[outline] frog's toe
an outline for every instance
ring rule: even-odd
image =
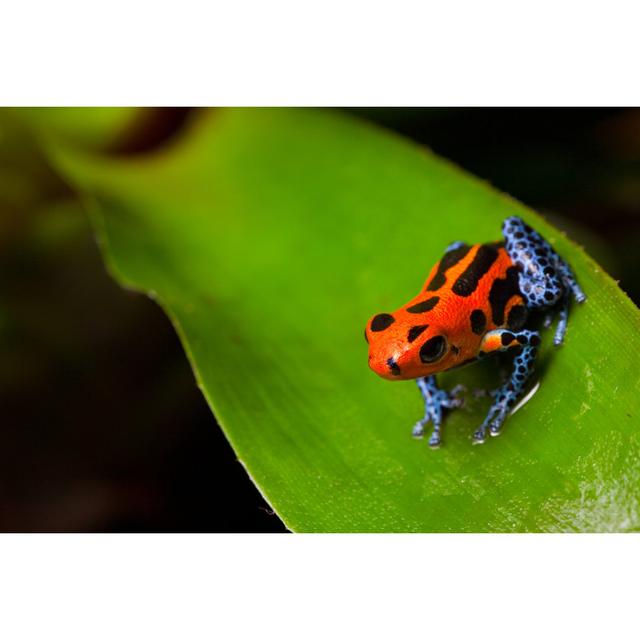
[[[421,422],[417,422],[414,426],[412,430],[412,436],[417,439],[419,439],[423,438],[424,434],[424,424]]]
[[[465,386],[461,384],[454,387],[448,394],[448,408],[452,409],[457,408],[463,407],[465,403],[464,395],[467,390]]]
[[[489,432],[492,437],[499,436],[501,432],[501,425],[492,425],[489,430]]]
[[[485,430],[483,429],[479,429],[474,432],[472,442],[473,445],[483,444],[485,441]]]
[[[467,390],[466,386],[462,384],[458,384],[450,391],[450,395],[455,398],[465,393]]]
[[[442,442],[439,436],[439,435],[433,433],[428,442],[430,448],[435,449],[441,448],[440,447],[442,443]]]

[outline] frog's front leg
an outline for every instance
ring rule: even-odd
[[[488,332],[484,337],[481,346],[481,356],[500,351],[516,350],[517,354],[514,360],[512,373],[508,381],[492,392],[493,402],[485,419],[482,424],[473,435],[473,444],[480,444],[485,441],[487,429],[492,436],[498,436],[502,426],[509,412],[515,404],[533,370],[533,365],[540,340],[538,333],[530,330],[512,331],[504,328]]]
[[[435,377],[436,376],[432,375],[427,377],[417,378],[417,384],[425,403],[425,411],[424,418],[417,423],[413,428],[412,435],[417,438],[423,437],[425,425],[430,421],[433,423],[433,432],[429,440],[429,446],[432,448],[438,448],[441,443],[440,433],[443,419],[443,410],[456,408],[462,406],[464,399],[457,397],[464,389],[461,384],[457,386],[450,392],[438,388]]]

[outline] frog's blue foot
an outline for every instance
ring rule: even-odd
[[[417,379],[417,384],[425,403],[425,411],[424,418],[417,423],[413,428],[412,433],[413,437],[421,439],[424,435],[424,429],[426,424],[431,421],[433,425],[433,431],[429,439],[429,447],[436,449],[441,445],[441,428],[443,420],[443,414],[445,409],[454,409],[462,406],[464,401],[460,396],[465,390],[462,385],[458,385],[450,392],[445,391],[437,387],[435,376],[430,376]]]
[[[568,294],[563,297],[559,311],[559,318],[554,337],[554,345],[558,346],[562,344],[566,331],[568,318],[568,314],[570,303],[570,298]]]
[[[526,302],[528,308],[558,308],[559,319],[554,338],[555,346],[562,344],[566,330],[571,296],[579,303],[585,302],[586,298],[569,266],[553,249],[547,241],[518,217],[509,217],[503,222],[502,231],[505,241],[505,248],[518,271],[519,288]],[[547,314],[544,326],[550,326],[551,316]]]
[[[507,329],[500,329],[488,333],[483,340],[485,350],[503,351],[514,350],[517,354],[514,360],[512,374],[507,382],[490,393],[493,398],[493,402],[485,419],[481,425],[473,434],[473,444],[480,444],[485,443],[487,432],[492,436],[499,436],[503,423],[524,389],[526,382],[533,371],[533,365],[540,340],[538,333],[534,331],[524,330],[517,332],[512,332]]]

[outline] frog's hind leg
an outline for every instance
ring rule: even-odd
[[[446,391],[438,388],[434,374],[430,376],[417,379],[417,384],[425,403],[425,411],[424,418],[417,423],[413,428],[412,435],[417,438],[423,437],[425,425],[430,421],[433,423],[433,431],[429,441],[430,448],[438,448],[441,444],[441,439],[440,435],[443,418],[444,409],[452,409],[462,406],[463,400],[457,396],[465,389],[460,385],[456,386],[450,393]]]
[[[579,304],[586,300],[586,296],[578,284],[569,266],[553,249],[541,235],[517,217],[509,217],[503,222],[502,231],[505,241],[505,249],[518,270],[518,279],[520,291],[525,299],[528,308],[537,308],[552,307],[560,303],[559,314],[560,318],[553,342],[557,345],[562,343],[566,330],[571,294]]]
[[[511,375],[507,382],[491,392],[493,402],[485,419],[482,424],[473,434],[473,444],[480,444],[485,441],[487,429],[492,436],[498,436],[506,418],[524,389],[526,383],[533,371],[533,365],[540,340],[538,333],[530,330],[512,331],[505,329],[497,329],[486,334],[481,345],[481,356],[494,352],[512,350],[516,352]]]

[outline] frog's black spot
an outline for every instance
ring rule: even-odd
[[[437,361],[444,353],[446,349],[446,341],[443,336],[435,336],[426,341],[422,346],[420,350],[420,358],[423,363],[431,363]]]
[[[520,239],[524,238],[524,233],[523,233],[520,231],[519,231],[515,233],[514,236],[516,239]]]
[[[456,280],[452,287],[452,291],[457,295],[464,297],[470,296],[476,289],[481,279],[489,270],[498,258],[499,254],[497,249],[490,245],[481,245],[478,249],[473,259],[460,276]]]
[[[520,373],[516,373],[515,376],[518,380],[523,381],[525,377],[524,375]]]
[[[446,253],[439,263],[436,273],[427,286],[425,290],[428,291],[435,291],[441,288],[446,283],[445,272],[454,266],[466,256],[471,247],[466,244],[461,245],[461,246]]]
[[[382,331],[386,329],[395,322],[395,318],[391,315],[386,313],[382,313],[375,316],[371,322],[371,331],[377,332]]]
[[[507,324],[509,328],[515,331],[519,331],[523,327],[527,317],[527,312],[524,306],[519,304],[515,305],[510,309],[507,320]]]
[[[534,347],[538,346],[540,344],[540,340],[539,336],[535,334],[531,336],[530,340],[530,344]],[[532,354],[534,354],[535,350],[532,350]]]
[[[451,345],[451,351],[456,355],[458,354],[460,350],[457,346],[453,345]]]
[[[513,296],[519,294],[518,279],[518,272],[517,267],[513,266],[508,268],[504,279],[496,278],[493,283],[489,295],[489,301],[491,306],[493,323],[498,326],[503,325],[506,304]]]
[[[549,276],[555,276],[555,271],[552,267],[548,266],[543,270],[544,275]]]
[[[519,374],[522,374],[526,373],[526,369],[524,366],[520,365],[519,365],[517,369],[517,370]]]
[[[486,325],[486,317],[483,311],[479,309],[476,309],[471,312],[470,316],[470,320],[471,328],[472,332],[477,335],[481,335],[485,331]]]
[[[503,332],[501,335],[501,341],[503,346],[506,346],[515,340],[515,335],[512,333],[508,332]]]
[[[387,359],[386,363],[390,370],[392,374],[392,375],[397,376],[401,375],[401,370],[399,366],[393,357],[391,357]]]
[[[440,298],[437,296],[428,299],[407,308],[406,311],[410,313],[424,313],[433,309],[439,301]]]
[[[549,291],[547,291],[544,293],[544,297],[547,301],[551,302],[554,298],[553,292]]]
[[[517,339],[520,344],[527,344],[529,340],[525,334],[520,334],[516,336]]]
[[[548,265],[548,261],[547,259],[543,257],[538,260],[539,265],[543,267],[547,266]]]
[[[408,333],[408,342],[413,342],[416,338],[422,334],[425,329],[430,325],[421,325],[415,326],[410,329]]]
[[[446,283],[446,279],[443,273],[436,273],[425,289],[425,291],[437,291]]]

